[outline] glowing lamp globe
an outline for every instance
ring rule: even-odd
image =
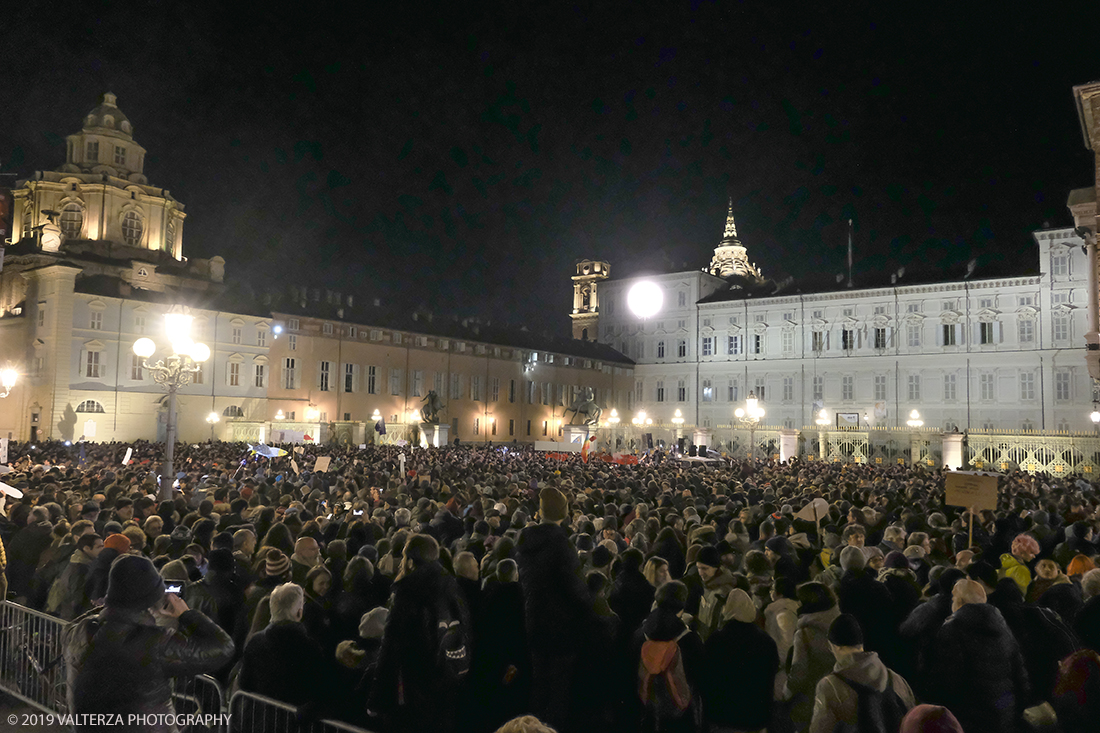
[[[11,390],[16,383],[18,376],[17,372],[13,369],[7,368],[0,371],[0,384],[7,390]]]
[[[190,355],[195,362],[201,363],[207,361],[210,357],[211,354],[210,349],[206,344],[200,343],[195,343],[192,347]]]
[[[136,341],[133,346],[133,352],[138,356],[146,359],[152,356],[156,350],[156,344],[149,338],[141,338]]]
[[[637,283],[631,287],[627,295],[627,306],[633,314],[641,318],[648,318],[659,312],[663,303],[663,292],[654,282],[643,281]]]

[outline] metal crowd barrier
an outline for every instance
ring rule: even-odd
[[[67,714],[67,670],[64,661],[64,632],[69,623],[10,601],[1,601],[0,606],[0,691],[48,713],[59,715]],[[176,713],[214,721],[209,725],[190,725],[180,733],[371,733],[354,725],[332,720],[301,721],[297,707],[273,699],[242,691],[234,694],[227,704],[223,690],[219,682],[207,674],[191,678],[174,680],[172,695]]]
[[[243,691],[235,692],[229,702],[230,726],[228,733],[371,733],[361,728],[344,722],[325,719],[321,720],[302,719],[297,707],[274,699]]]
[[[63,714],[68,712],[66,694],[67,679],[63,655],[63,633],[67,625],[65,621],[9,601],[2,601],[0,605],[0,689],[8,694],[48,713]]]
[[[210,675],[199,675],[186,679],[174,678],[172,696],[176,713],[181,714],[202,715],[204,720],[214,720],[210,717],[225,713],[225,699],[221,685]],[[180,733],[221,733],[224,727],[216,723],[209,725],[193,724],[183,728]]]

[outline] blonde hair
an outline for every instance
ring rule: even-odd
[[[525,715],[520,717],[514,718],[506,723],[498,729],[495,733],[557,733],[556,730],[545,724],[535,717],[530,715]]]

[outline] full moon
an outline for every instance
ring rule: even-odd
[[[647,281],[641,281],[632,286],[627,295],[627,304],[630,311],[640,318],[647,318],[656,314],[660,309],[663,303],[663,292],[655,283]]]

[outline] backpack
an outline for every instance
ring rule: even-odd
[[[888,671],[887,687],[881,692],[862,684],[853,681],[841,675],[835,675],[856,692],[858,696],[857,712],[858,716],[856,730],[860,733],[895,733],[900,730],[902,721],[908,712],[907,706],[894,689],[893,680],[893,672]]]
[[[642,645],[638,672],[639,682],[638,696],[646,710],[659,720],[679,719],[692,704],[693,694],[685,672],[678,641],[689,632],[686,630],[672,641],[652,641],[647,638]]]
[[[448,683],[456,684],[464,680],[470,669],[470,653],[466,630],[462,622],[448,611],[440,614],[438,622],[437,641],[437,654],[436,665]]]

